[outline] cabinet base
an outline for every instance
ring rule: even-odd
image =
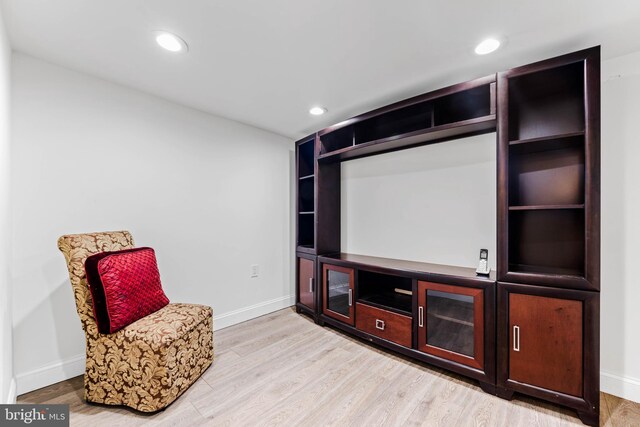
[[[497,387],[493,384],[488,383],[480,381],[479,380],[479,385],[483,391],[487,393],[492,395],[496,395],[497,391]]]
[[[599,408],[591,411],[583,411],[576,409],[576,412],[579,418],[585,425],[592,426],[599,426]],[[512,400],[514,396],[515,392],[514,390],[502,388],[503,387],[495,386],[495,395],[503,399],[508,400]],[[481,382],[480,385],[484,391],[490,393],[489,388],[484,387],[485,384]],[[549,400],[548,398],[543,400]]]
[[[578,416],[582,422],[586,425],[591,426],[598,426],[599,424],[599,412],[595,411],[576,411]]]
[[[514,390],[506,389],[500,387],[496,387],[496,396],[506,400],[512,400],[514,395]]]

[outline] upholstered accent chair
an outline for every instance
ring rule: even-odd
[[[58,246],[67,262],[78,314],[86,337],[86,369],[84,377],[84,398],[89,402],[111,405],[125,405],[143,412],[153,412],[163,409],[190,387],[213,362],[212,308],[207,306],[192,304],[172,303],[112,334],[100,334],[93,313],[91,297],[85,274],[84,264],[87,257],[99,252],[134,248],[134,240],[128,231],[67,235],[58,238]]]

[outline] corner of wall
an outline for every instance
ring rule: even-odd
[[[85,370],[85,355],[81,354],[65,360],[57,361],[51,364],[17,375],[13,384],[15,392],[14,395],[19,395],[63,381],[83,374]]]
[[[601,390],[603,392],[629,400],[640,403],[640,380],[635,378],[625,377],[606,372],[601,370],[600,376]]]
[[[15,378],[11,378],[8,394],[7,401],[4,403],[9,404],[15,404],[17,399],[17,391],[16,380]]]

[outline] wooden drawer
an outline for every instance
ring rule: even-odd
[[[411,317],[398,314],[359,303],[356,303],[356,328],[362,331],[409,348],[411,348],[412,342],[411,338],[412,322]]]

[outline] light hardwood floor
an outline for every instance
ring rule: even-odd
[[[215,363],[191,388],[167,409],[154,415],[146,415],[124,408],[89,405],[82,400],[82,377],[78,377],[20,396],[18,403],[65,403],[70,405],[71,425],[108,426],[164,425],[187,426],[209,425],[244,426],[274,425],[281,426],[403,426],[420,425],[437,426],[543,426],[582,425],[573,411],[537,400],[519,396],[509,402],[483,392],[474,381],[394,355],[329,328],[319,327],[306,317],[296,314],[293,309],[287,309],[215,332]],[[601,426],[640,426],[640,405],[603,393],[601,397]]]

